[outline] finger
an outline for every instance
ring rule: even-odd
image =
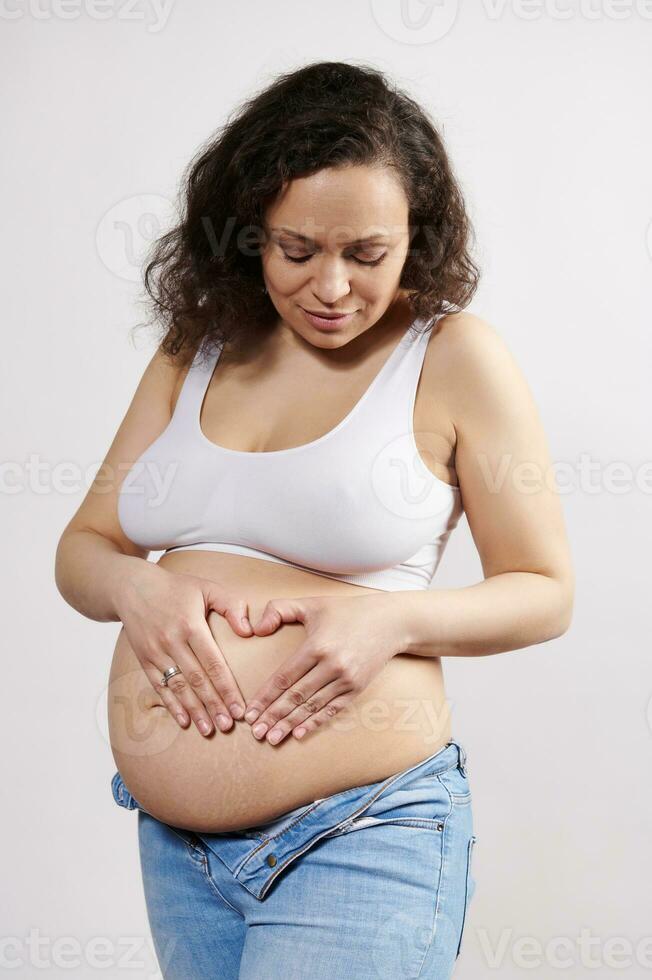
[[[243,718],[245,711],[245,699],[219,646],[206,622],[194,630],[188,641],[205,673],[206,682],[199,689],[194,688],[216,719],[225,714],[228,723],[226,727],[231,728],[232,718]],[[222,727],[218,719],[217,723]]]
[[[180,713],[184,714],[190,721],[194,721],[198,728],[201,717],[201,706],[195,700],[191,690],[188,694],[184,691],[183,680],[175,692],[172,686],[173,682],[182,675],[177,675],[164,684],[162,679],[165,670],[172,666],[178,666],[177,662],[162,651],[152,662],[152,671],[153,685],[166,707],[179,705]],[[212,724],[209,730],[212,731]]]
[[[270,729],[292,712],[307,701],[328,684],[338,679],[332,667],[323,662],[319,661],[312,669],[307,668],[303,675],[299,675],[298,679],[273,700],[260,714],[256,720],[253,732],[256,737],[263,737],[266,733],[259,728],[263,724]]]
[[[299,598],[281,598],[268,601],[259,619],[253,626],[254,633],[259,636],[268,635],[284,624],[299,622],[303,623],[307,612],[305,599]]]
[[[302,677],[318,663],[319,658],[310,648],[307,643],[303,643],[292,656],[282,663],[279,667],[247,702],[245,716],[245,720],[249,722],[256,721],[267,707]]]
[[[212,720],[205,707],[202,698],[195,692],[195,687],[201,687],[205,682],[204,671],[187,642],[172,647],[169,652],[165,651],[161,655],[162,661],[169,660],[168,665],[175,665],[179,667],[181,672],[169,678],[167,682],[167,689],[172,691],[189,715],[200,733],[205,736],[213,734],[214,729]]]
[[[212,609],[224,617],[237,635],[251,636],[253,632],[249,616],[248,604],[245,599],[234,598],[226,593],[222,587],[208,583],[204,591],[207,609]]]
[[[166,663],[162,668],[151,662],[146,662],[145,664],[141,664],[145,673],[158,696],[163,704],[184,730],[190,722],[190,717],[184,709],[181,703],[170,689],[162,684],[161,679],[164,671],[167,667],[172,666],[172,662]]]
[[[330,702],[345,695],[349,689],[344,687],[342,680],[338,678],[318,690],[302,704],[297,707],[278,721],[270,728],[265,737],[270,744],[279,744],[290,733],[299,726],[305,727],[305,723],[317,716],[326,706]]]
[[[201,661],[197,656],[194,648],[196,644],[195,633],[188,639],[185,649],[177,653],[176,662],[183,672],[171,678],[167,683],[186,706],[186,696],[193,705],[187,704],[188,710],[195,720],[199,731],[204,735],[213,734],[213,725],[225,733],[232,727],[233,719],[221,696],[215,688]],[[209,660],[209,669],[215,670],[213,662]]]
[[[330,722],[350,704],[353,699],[353,694],[347,694],[345,693],[332,699],[319,710],[310,717],[302,721],[297,727],[292,730],[292,736],[300,739],[306,734],[314,731]]]

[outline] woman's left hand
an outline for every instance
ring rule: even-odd
[[[298,738],[319,726],[347,706],[371,681],[394,656],[402,651],[404,642],[400,611],[389,596],[365,595],[361,596],[324,596],[272,599],[267,603],[260,619],[252,624],[255,636],[268,636],[284,624],[299,622],[303,624],[307,635],[301,645],[246,702],[245,721],[254,722],[253,733],[258,738],[265,737],[272,744],[277,744],[290,732]],[[259,733],[259,724],[268,727]]]

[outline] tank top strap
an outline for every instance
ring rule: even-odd
[[[420,375],[431,330],[437,318],[429,320],[419,317],[409,328],[399,342],[368,392],[369,398],[364,398],[369,409],[376,398],[384,402],[385,413],[390,406],[387,398],[393,397],[400,402],[411,397]],[[200,414],[205,395],[221,352],[221,344],[208,349],[202,344],[197,351],[183,381],[173,415],[174,425],[192,429],[199,425]],[[414,330],[414,325],[420,329]]]
[[[419,317],[403,336],[379,380],[357,414],[356,423],[358,427],[368,431],[364,438],[377,441],[386,446],[391,445],[392,441],[412,432],[417,387],[420,379],[429,340],[436,318]]]
[[[398,344],[397,349],[387,365],[387,370],[382,373],[382,382],[374,393],[376,400],[384,401],[386,410],[389,406],[388,399],[392,398],[397,401],[397,411],[404,401],[411,399],[421,373],[430,336],[437,318],[427,319],[421,316],[411,326]]]
[[[189,427],[198,426],[201,407],[216,363],[221,349],[219,346],[208,352],[203,345],[200,345],[185,375],[175,406],[172,419],[177,426]]]

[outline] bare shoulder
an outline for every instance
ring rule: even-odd
[[[532,409],[532,396],[525,377],[507,344],[496,328],[485,319],[467,312],[446,315],[439,320],[430,343],[432,350],[430,357],[432,372],[449,412],[451,421],[457,431],[475,419],[486,418],[487,410],[521,411],[526,401]]]
[[[490,360],[499,357],[509,356],[508,348],[497,329],[485,319],[467,312],[444,315],[438,322],[433,333],[432,345],[437,347],[438,358],[446,358],[448,368],[454,364],[461,373],[465,370],[473,371]]]
[[[145,369],[140,385],[145,385],[148,390],[148,395],[169,409],[169,417],[173,414],[177,400],[185,379],[193,362],[194,352],[183,357],[179,355],[175,356],[164,353],[159,345]]]
[[[119,425],[98,472],[86,495],[64,531],[92,530],[117,543],[124,553],[146,558],[147,553],[137,546],[126,537],[119,523],[117,508],[119,490],[126,475],[139,457],[163,431],[171,419],[175,396],[178,392],[185,372],[176,360],[163,353],[159,345],[141,375],[130,402]]]
[[[437,349],[436,368],[443,389],[447,413],[456,433],[455,463],[468,523],[480,557],[485,577],[515,571],[544,574],[559,581],[559,623],[567,624],[572,601],[573,575],[571,556],[546,433],[528,382],[499,332],[484,319],[464,312],[440,319],[432,350]]]
[[[440,318],[435,329],[440,336],[445,336],[450,343],[456,338],[470,341],[475,338],[482,338],[491,335],[498,336],[498,332],[486,319],[468,311],[463,311],[456,313],[446,314]]]
[[[156,393],[169,408],[171,415],[180,390],[190,365],[189,363],[184,363],[180,358],[164,353],[159,346],[154,353],[145,370],[143,377],[143,381],[147,380]]]

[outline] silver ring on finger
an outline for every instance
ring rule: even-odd
[[[174,676],[183,672],[178,665],[175,665],[166,669],[161,678],[161,684],[167,687],[169,679]]]

